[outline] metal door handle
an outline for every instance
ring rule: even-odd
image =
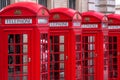
[[[28,61],[29,62],[31,62],[31,58],[29,56]]]
[[[66,60],[68,60],[68,56],[66,56]]]

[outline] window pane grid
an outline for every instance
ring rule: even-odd
[[[64,60],[65,60],[64,55],[64,36],[62,35],[57,35],[53,36],[50,36],[50,45],[52,48],[50,50],[50,80],[64,80],[64,65],[65,67]]]
[[[48,37],[47,33],[41,33],[40,36],[40,73],[41,71],[40,78],[42,80],[48,80],[48,68],[49,70],[48,61]]]
[[[95,36],[83,36],[82,39],[83,37],[83,42],[82,40],[83,44],[82,47],[83,45],[82,49],[83,47],[82,53],[83,51],[82,56],[82,65],[83,71],[82,69],[83,76],[82,74],[83,78],[82,76],[83,79],[81,80],[94,80],[95,76],[95,70],[93,70],[97,68],[96,67],[94,60],[95,54]]]
[[[108,68],[109,72],[108,70],[109,75],[108,73],[109,79],[117,79],[118,75],[118,62],[117,57],[118,59],[117,54],[117,50],[118,52],[117,45],[117,36],[110,36],[109,39],[109,61]]]
[[[26,64],[23,63],[23,56],[24,56],[26,55],[23,55],[22,50],[23,50],[22,47],[22,35],[24,34],[9,34],[8,37],[8,80],[12,80],[10,79],[15,80],[22,80],[22,78],[26,76],[27,78],[28,73],[23,73],[23,66],[28,66],[26,62]],[[28,71],[27,67],[26,70],[27,71]],[[13,47],[10,47],[11,46]]]

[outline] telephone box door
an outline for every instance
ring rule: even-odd
[[[96,45],[97,47],[96,42],[96,35],[94,34],[88,34],[90,35],[86,34],[83,34],[82,41],[82,63],[83,61],[82,65],[83,73],[82,72],[83,79],[81,80],[97,80],[96,77],[96,57],[95,59],[96,55]]]
[[[50,52],[50,80],[67,80],[66,77],[67,76],[66,71],[66,59],[68,58],[66,50],[67,47],[66,42],[66,38],[67,40],[66,35],[62,34],[64,35],[60,34],[56,35],[58,34],[51,34],[50,37],[50,49],[51,47]]]
[[[31,59],[30,54],[31,38],[29,37],[31,37],[29,32],[25,32],[19,31],[20,32],[16,31],[18,32],[14,31],[6,31],[5,34],[6,32],[5,39],[6,39],[5,42],[5,54],[7,55],[6,59],[7,57],[7,73],[8,77],[7,77],[8,79],[6,80],[30,80],[30,63]]]
[[[119,35],[110,35],[109,38],[109,58],[108,69],[109,71],[108,72],[109,80],[119,80],[119,73],[120,75],[119,69],[120,65],[119,67],[119,54],[120,56],[119,49],[119,43],[120,45],[119,39]]]

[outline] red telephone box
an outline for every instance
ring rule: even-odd
[[[120,80],[120,44],[119,46],[120,42],[120,15],[116,14],[109,14],[108,17],[109,25],[108,23],[109,35],[109,54],[108,58],[109,62],[108,64],[109,68],[108,66],[109,70],[108,73],[109,77],[108,75],[108,80]]]
[[[50,80],[81,80],[81,48],[81,17],[79,13],[79,12],[76,11],[68,8],[58,8],[50,10]]]
[[[86,12],[82,13],[82,63],[83,61],[82,66],[82,80],[106,80],[108,79],[104,79],[103,76],[106,76],[106,72],[108,67],[106,65],[104,66],[106,59],[107,58],[103,56],[108,54],[108,38],[107,21],[107,17],[101,13],[96,12],[92,11],[88,11],[90,12]]]
[[[48,41],[49,43],[48,38],[49,32],[48,34],[49,26],[49,14],[48,10],[44,7],[35,3],[27,2],[19,2],[21,3],[16,3],[8,6],[4,8],[0,14],[1,16],[1,22],[2,34],[0,34],[1,38],[2,38],[1,42],[2,42],[0,46],[1,46],[2,61],[2,67],[0,66],[2,69],[2,73],[1,71],[3,78],[1,80],[49,80],[49,53],[48,48],[49,50]]]

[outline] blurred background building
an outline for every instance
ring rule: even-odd
[[[101,12],[106,14],[113,13],[120,13],[120,5],[116,5],[115,7],[115,0],[0,0],[0,9],[1,9],[6,6],[10,4],[18,2],[25,1],[33,2],[41,4],[45,6],[49,9],[51,9],[61,7],[66,7],[75,9],[81,12],[89,11],[93,10],[91,11],[96,11]]]

